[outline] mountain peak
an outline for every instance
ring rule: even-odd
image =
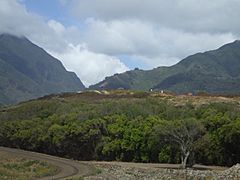
[[[3,33],[1,34],[0,35],[0,39],[4,38],[7,39],[19,39],[24,40],[22,39],[27,39],[25,36],[21,35],[15,35],[7,33]]]
[[[238,46],[240,46],[240,40],[237,40],[232,43]]]
[[[34,44],[25,37],[23,36],[17,36],[9,34],[1,34],[0,39],[0,104],[8,104],[39,97],[49,94],[82,90],[84,86],[75,73],[69,72],[66,70],[60,61],[50,55],[45,51],[41,48]]]
[[[232,42],[224,45],[219,48],[219,50],[226,49],[230,49],[228,50],[233,49],[238,48],[236,49],[240,48],[240,40],[236,40]]]
[[[236,43],[240,43],[240,40],[235,40],[234,42]]]

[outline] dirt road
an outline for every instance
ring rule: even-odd
[[[58,167],[60,169],[59,173],[55,175],[50,177],[41,178],[41,180],[55,180],[69,178],[86,176],[91,174],[95,172],[95,168],[92,166],[88,164],[79,162],[72,160],[56,157],[44,154],[32,152],[16,149],[1,147],[0,146],[0,151],[19,157],[23,157],[24,158],[38,160],[48,162],[48,163]]]
[[[0,152],[3,152],[13,156],[22,157],[28,159],[33,159],[47,162],[55,166],[59,167],[60,170],[58,174],[50,177],[41,178],[41,180],[52,180],[80,177],[84,176],[89,178],[86,179],[105,179],[109,180],[126,179],[136,179],[146,177],[145,179],[151,179],[151,177],[148,177],[152,174],[157,176],[155,177],[160,177],[166,174],[170,177],[171,173],[167,174],[168,169],[178,169],[180,165],[172,164],[167,164],[137,163],[115,162],[111,162],[81,161],[77,161],[56,157],[44,154],[26,151],[15,149],[10,148],[0,147]],[[211,166],[195,165],[193,169],[200,170],[221,171],[228,169],[225,167]],[[102,173],[96,174],[96,169],[102,169]],[[130,177],[129,173],[135,175]],[[137,175],[133,173],[138,172]],[[198,172],[204,172],[200,171]]]

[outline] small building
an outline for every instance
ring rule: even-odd
[[[187,92],[187,96],[193,96],[193,93],[189,92],[188,94]]]

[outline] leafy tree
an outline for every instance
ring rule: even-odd
[[[240,118],[235,121],[228,124],[223,125],[222,127],[218,129],[218,137],[221,148],[222,146],[223,151],[222,155],[224,159],[225,164],[226,164],[230,166],[232,165],[240,162],[240,150],[239,152],[240,146]]]
[[[178,120],[168,121],[162,121],[161,125],[158,128],[158,130],[162,136],[164,136],[165,141],[169,142],[169,141],[177,145],[178,145],[179,148],[181,152],[181,167],[185,169],[187,165],[191,166],[193,165],[194,157],[194,152],[195,148],[194,146],[197,140],[202,136],[204,132],[204,128],[202,124],[197,120],[193,118],[189,118],[191,119]],[[193,159],[189,160],[189,158],[190,157]]]

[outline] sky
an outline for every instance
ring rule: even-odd
[[[67,70],[75,72],[86,86],[97,83],[102,80],[107,76],[127,71],[136,67],[142,69],[151,69],[160,66],[169,66],[192,54],[218,48],[224,44],[228,43],[240,38],[240,25],[239,21],[240,13],[240,0],[161,0],[0,0],[0,33],[8,33],[20,36],[25,36],[33,42],[42,47],[49,53],[60,60]]]

